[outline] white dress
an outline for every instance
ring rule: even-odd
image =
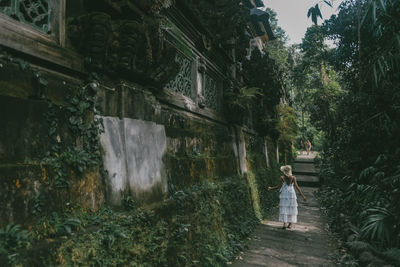
[[[298,206],[297,202],[297,198],[294,187],[293,180],[292,178],[289,185],[284,181],[283,180],[282,186],[280,190],[280,201],[279,206],[280,210],[279,215],[279,220],[280,222],[289,223],[296,223],[297,221],[297,217],[298,211],[297,206]]]

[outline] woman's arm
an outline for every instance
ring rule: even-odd
[[[306,197],[305,197],[297,183],[297,180],[295,176],[293,176],[294,182],[294,184],[296,188],[302,197],[304,201],[306,201]]]
[[[281,187],[282,186],[282,182],[283,182],[282,178],[280,178],[278,184],[277,185],[272,187],[270,186],[268,187],[268,191],[277,189]]]

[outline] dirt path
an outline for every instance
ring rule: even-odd
[[[331,259],[335,251],[333,244],[328,234],[325,230],[325,224],[324,219],[321,215],[318,203],[313,193],[318,189],[314,187],[307,187],[301,186],[302,189],[307,198],[307,202],[304,202],[299,196],[298,200],[299,208],[298,223],[290,230],[285,230],[281,229],[282,223],[277,220],[278,213],[269,220],[263,222],[255,231],[246,243],[246,249],[231,266],[329,266],[335,266]],[[315,176],[315,174],[310,173],[309,176]]]

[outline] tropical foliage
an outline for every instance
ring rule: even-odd
[[[400,195],[399,191],[400,181],[400,138],[400,77],[399,73],[400,61],[400,20],[398,15],[400,11],[400,2],[396,0],[348,0],[341,4],[339,14],[325,21],[322,26],[313,26],[307,33],[319,33],[306,36],[301,46],[303,57],[299,72],[306,71],[305,79],[297,79],[299,85],[307,90],[298,90],[298,100],[312,119],[313,125],[324,132],[325,140],[321,174],[328,187],[322,192],[331,217],[331,226],[343,234],[344,239],[357,240],[371,243],[381,256],[391,254],[400,244],[400,205]],[[334,41],[337,47],[330,49],[322,46],[324,37]]]

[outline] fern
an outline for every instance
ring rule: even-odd
[[[236,99],[231,103],[238,106],[244,109],[247,109],[254,98],[258,96],[263,96],[262,92],[261,94],[261,89],[256,87],[244,87],[240,88],[239,92],[236,97]]]

